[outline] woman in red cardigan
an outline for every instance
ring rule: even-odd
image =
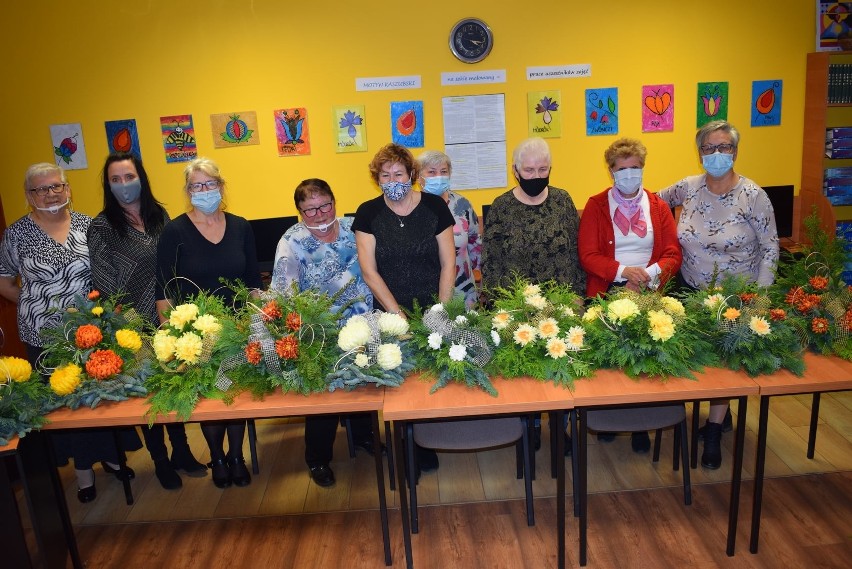
[[[580,220],[578,248],[580,262],[587,275],[586,296],[591,297],[604,294],[613,288],[618,287],[639,291],[645,288],[657,289],[679,270],[682,258],[675,222],[668,205],[659,198],[642,187],[642,175],[647,153],[645,146],[637,140],[623,138],[616,141],[605,151],[604,156],[614,182],[612,187],[588,200]],[[649,452],[650,440],[647,432],[632,432],[631,442],[633,450],[638,453]],[[600,433],[598,439],[604,442],[613,441],[615,433]]]

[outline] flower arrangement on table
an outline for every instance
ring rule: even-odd
[[[237,291],[237,302],[244,307],[236,314],[236,327],[228,328],[222,339],[224,346],[224,358],[220,367],[220,374],[259,397],[279,387],[285,391],[294,391],[304,394],[327,390],[326,377],[334,363],[337,334],[337,319],[333,307],[335,298],[310,290],[300,292],[296,286],[286,294],[270,291],[264,292],[259,298],[252,298],[244,288]]]
[[[489,294],[493,301],[494,310],[491,316],[491,338],[496,347],[489,369],[493,374],[508,377],[519,377],[528,376],[543,380],[551,380],[560,385],[571,387],[575,378],[589,377],[594,370],[592,354],[588,348],[586,324],[581,320],[582,300],[568,285],[551,281],[540,284],[532,284],[518,276],[509,287],[492,289]]]
[[[145,397],[147,393],[144,383],[152,371],[144,350],[141,333],[145,324],[143,318],[132,309],[117,303],[113,297],[104,299],[96,289],[86,295],[76,294],[72,304],[63,312],[60,326],[42,330],[45,347],[37,366],[43,375],[48,376],[52,395],[47,403],[49,410],[64,406],[75,409],[83,405],[94,408],[103,400],[119,401],[134,397]]]
[[[808,348],[820,354],[833,355],[852,361],[852,288],[842,280],[841,275],[845,265],[851,260],[840,239],[830,238],[820,227],[818,218],[812,214],[805,221],[807,238],[811,243],[795,258],[781,267],[775,283],[770,289],[774,300],[788,307],[791,322]]]
[[[583,316],[587,329],[588,342],[594,363],[600,367],[621,369],[629,376],[635,378],[640,375],[655,377],[679,376],[695,379],[692,372],[717,363],[718,359],[707,335],[702,333],[678,299],[653,291],[634,292],[625,289],[612,294],[594,299]]]
[[[782,368],[789,370],[797,375],[802,375],[804,368],[802,343],[784,308],[773,306],[766,290],[762,290],[742,276],[728,275],[717,286],[714,282],[706,289],[692,293],[685,298],[689,312],[695,315],[697,324],[709,334],[722,364],[734,370],[744,369],[751,377],[763,374],[770,374]]]
[[[438,303],[423,312],[417,305],[411,322],[412,342],[416,348],[416,368],[423,371],[429,376],[436,376],[437,380],[431,389],[431,393],[453,381],[464,383],[470,387],[478,386],[495,397],[497,392],[483,368],[488,364],[499,337],[496,332],[490,333],[490,315],[466,308],[464,297],[458,296],[444,304]]]
[[[350,317],[338,333],[337,344],[339,351],[332,370],[326,378],[329,392],[340,388],[350,389],[369,384],[396,387],[402,384],[406,374],[413,370],[415,358],[410,340],[408,321],[400,315],[377,311]]]
[[[23,437],[32,429],[37,429],[46,424],[44,404],[49,397],[50,389],[46,383],[42,382],[39,374],[34,371],[27,360],[12,356],[0,357],[0,446],[5,446],[13,436]]]

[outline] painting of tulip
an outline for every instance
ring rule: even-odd
[[[720,120],[727,120],[729,85],[727,82],[710,82],[706,83],[698,83],[697,95],[697,127],[699,128],[711,121]]]

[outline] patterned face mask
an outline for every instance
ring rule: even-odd
[[[381,184],[381,189],[387,198],[393,201],[400,201],[411,191],[412,184],[410,180],[407,182],[393,181]]]

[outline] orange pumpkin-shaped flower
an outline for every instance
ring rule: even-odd
[[[777,309],[771,309],[769,312],[770,319],[773,321],[782,321],[786,319],[786,312],[782,309],[775,308]]]
[[[740,293],[739,297],[743,303],[749,303],[753,301],[757,296],[757,294],[755,293]]]
[[[792,287],[785,296],[785,303],[792,305],[796,304],[799,299],[803,293],[802,289],[799,287]]]
[[[93,301],[98,299],[100,296],[100,292],[97,290],[92,290],[87,296],[88,299]]]
[[[293,335],[288,335],[276,341],[275,346],[277,355],[282,359],[296,359],[298,356],[298,341]]]
[[[259,342],[252,342],[247,345],[245,349],[245,353],[247,361],[253,365],[259,364],[262,358],[262,354]]]
[[[829,281],[827,277],[819,276],[814,276],[809,279],[810,285],[816,290],[826,290]]]
[[[290,312],[287,316],[286,321],[286,325],[290,330],[297,331],[301,328],[302,321],[300,315],[296,312]]]
[[[813,319],[811,323],[811,328],[814,333],[820,334],[824,334],[828,333],[829,329],[829,323],[827,319],[819,317]]]
[[[93,347],[103,340],[103,335],[100,329],[96,326],[92,324],[85,324],[79,327],[78,327],[75,333],[75,342],[77,346],[82,349],[87,349]]]
[[[123,361],[121,357],[111,350],[97,350],[92,353],[85,364],[86,374],[99,380],[103,380],[119,373],[122,369]]]
[[[261,310],[262,312],[262,319],[265,321],[269,321],[283,317],[282,316],[282,312],[279,305],[276,301],[273,300],[266,303]]]

